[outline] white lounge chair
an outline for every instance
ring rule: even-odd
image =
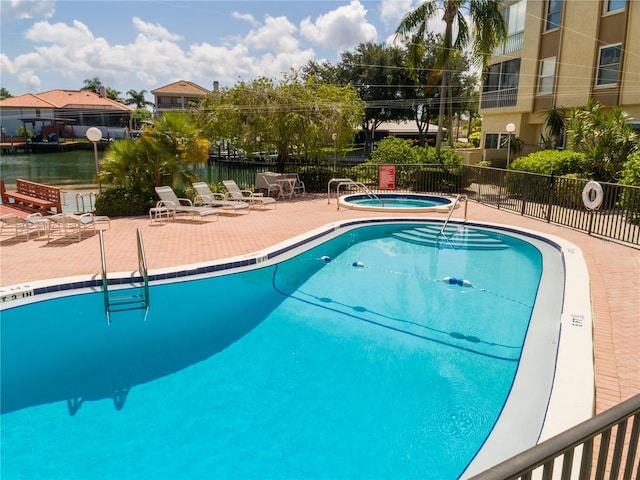
[[[77,235],[78,242],[82,240],[82,233],[88,230],[95,233],[95,223],[93,213],[88,212],[79,215],[73,214],[58,214],[46,217],[49,222],[47,237],[47,242],[51,241],[52,237],[58,237],[62,238]]]
[[[277,203],[275,198],[270,197],[266,197],[261,193],[257,193],[246,190],[241,190],[234,180],[226,180],[222,183],[228,191],[226,197],[232,201],[247,202],[252,206],[260,206],[264,209],[266,205],[272,205],[277,209]]]
[[[20,236],[22,232],[26,233],[26,240],[29,240],[31,231],[35,229],[39,237],[41,231],[46,231],[48,222],[47,218],[40,213],[33,213],[24,218],[14,214],[8,214],[0,216],[0,235],[6,226],[15,230],[15,237]]]
[[[224,194],[212,192],[206,182],[197,182],[192,185],[197,194],[193,202],[195,206],[206,206],[224,209],[239,210],[246,209],[249,214],[249,204],[245,201],[240,201],[226,200]]]
[[[168,186],[163,186],[161,187],[155,187],[156,193],[161,200],[156,203],[156,208],[164,207],[174,212],[174,219],[176,214],[190,214],[192,217],[199,216],[201,221],[204,221],[203,218],[209,216],[215,216],[217,221],[218,212],[214,207],[194,206],[192,201],[186,198],[178,198],[172,188]]]

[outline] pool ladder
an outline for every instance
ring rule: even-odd
[[[114,312],[145,308],[145,321],[149,308],[149,297],[148,272],[141,231],[138,227],[137,234],[138,270],[142,279],[142,283],[139,293],[131,295],[110,295],[108,285],[103,233],[101,229],[99,233],[102,270],[102,282],[103,288],[105,313],[107,320],[107,325],[111,324],[110,314]]]
[[[338,183],[336,189],[337,209],[339,210],[340,206],[339,201],[339,191],[341,186],[345,186],[349,185],[354,186],[362,190],[369,198],[377,200],[384,207],[384,202],[373,192],[367,187],[363,183],[354,181],[349,178],[332,178],[328,183],[328,203],[330,203],[331,195],[331,183]]]

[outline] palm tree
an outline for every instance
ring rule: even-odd
[[[84,85],[81,90],[86,91],[90,91],[95,93],[98,94],[100,93],[100,88],[103,86],[102,83],[98,77],[94,77],[91,79],[86,79],[83,81]]]
[[[146,90],[137,91],[132,89],[125,93],[130,97],[124,100],[125,105],[135,105],[135,109],[143,109],[149,106],[154,106],[153,102],[146,100],[145,95],[148,91]]]
[[[468,46],[472,36],[472,56],[481,62],[482,66],[486,67],[495,47],[507,38],[507,28],[501,12],[499,0],[427,0],[405,15],[396,30],[396,34],[406,40],[412,40],[410,46],[419,42],[430,32],[428,23],[438,15],[442,14],[442,19],[445,23],[445,30],[441,55],[442,74],[440,88],[440,100],[438,122],[438,130],[436,140],[436,150],[439,156],[441,144],[445,109],[449,95],[449,77],[450,61],[452,50],[461,51]],[[471,24],[471,29],[464,16],[467,15]],[[457,27],[457,34],[454,40],[454,27]]]

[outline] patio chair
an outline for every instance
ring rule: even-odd
[[[298,173],[288,173],[290,174],[285,174],[285,177],[291,179],[295,179],[295,182],[293,184],[293,190],[295,194],[305,193],[306,191],[304,182],[301,180]]]
[[[205,206],[224,209],[238,210],[247,209],[247,213],[249,213],[249,204],[245,201],[240,201],[226,200],[224,194],[212,192],[206,182],[197,182],[192,184],[194,190],[199,194],[195,197],[193,202],[195,206]]]
[[[218,212],[215,208],[203,206],[194,206],[192,201],[186,198],[178,198],[173,190],[170,186],[164,186],[155,188],[156,193],[161,200],[156,203],[156,208],[164,207],[172,211],[174,217],[178,214],[190,214],[192,218],[199,215],[201,223],[206,216],[215,216],[217,221]]]
[[[79,215],[75,214],[58,214],[46,217],[49,222],[49,226],[47,234],[47,242],[49,243],[53,237],[61,237],[59,238],[73,237],[77,234],[78,241],[82,241],[82,233],[89,230],[95,233],[95,225],[93,213],[88,212]]]
[[[35,229],[39,237],[41,230],[46,232],[48,221],[41,213],[33,213],[24,218],[14,214],[7,214],[0,216],[0,236],[6,226],[15,230],[15,237],[21,236],[22,232],[26,233],[26,240],[29,240],[31,231]]]
[[[277,203],[275,198],[270,197],[266,197],[261,193],[257,193],[246,190],[241,190],[234,180],[226,180],[222,183],[228,191],[226,197],[232,201],[247,202],[252,206],[260,206],[263,208],[270,204],[277,208]]]
[[[271,197],[272,193],[276,196],[283,196],[282,187],[277,181],[279,175],[273,172],[265,172],[256,174],[255,186],[256,190],[265,191],[267,196]]]

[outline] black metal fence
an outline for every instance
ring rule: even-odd
[[[638,449],[640,434],[640,395],[636,395],[616,406],[528,450],[473,477],[472,480],[509,480],[538,478],[547,479],[592,479],[631,480],[640,478],[640,460]]]
[[[465,193],[469,199],[501,209],[579,230],[589,234],[640,247],[640,187],[600,182],[603,192],[602,203],[597,210],[589,210],[584,205],[582,193],[589,180],[527,173],[488,167],[470,166],[451,166],[416,164],[395,164],[395,191],[443,194]],[[298,173],[305,184],[307,192],[326,193],[329,180],[333,178],[348,178],[364,184],[373,191],[377,191],[379,184],[379,166],[375,164],[342,162],[320,162],[316,163],[287,163],[285,173]],[[234,179],[243,188],[253,187],[257,173],[276,169],[274,163],[254,162],[220,163],[209,166],[209,182],[215,183],[225,179]]]

